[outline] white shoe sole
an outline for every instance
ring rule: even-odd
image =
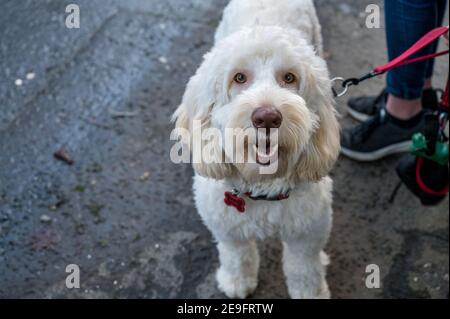
[[[357,121],[364,122],[370,118],[371,118],[371,116],[363,113],[361,113],[347,106],[346,109],[350,116],[357,120]]]
[[[365,162],[375,161],[390,155],[404,153],[408,153],[411,143],[410,141],[400,142],[402,143],[393,144],[378,150],[369,153],[367,152],[359,152],[347,149],[344,147],[341,148],[341,153],[346,156],[350,158],[358,161]]]

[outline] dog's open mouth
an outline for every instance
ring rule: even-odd
[[[266,139],[265,144],[261,143],[257,143],[253,146],[256,158],[256,162],[261,165],[265,166],[269,165],[277,160],[278,160],[279,152],[279,148],[278,144],[276,145],[271,145],[270,140],[271,139]]]

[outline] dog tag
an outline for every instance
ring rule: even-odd
[[[239,211],[237,212],[244,213],[245,211],[245,200],[242,198],[236,195],[231,192],[225,192],[224,195],[224,202],[227,206],[234,207]]]

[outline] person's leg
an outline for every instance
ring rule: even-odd
[[[349,115],[359,121],[365,121],[378,113],[380,108],[385,106],[389,94],[384,90],[377,96],[363,96],[351,97],[347,103],[347,110]],[[436,90],[433,89],[432,80],[434,58],[423,63],[426,65],[421,101],[422,107],[434,109],[438,106],[438,99]],[[405,12],[409,15],[410,10],[404,10],[408,7],[403,4],[409,2],[393,0],[386,4],[386,23],[389,27],[389,31],[393,28],[400,29],[401,12]],[[446,8],[446,0],[438,0],[440,1],[429,0],[429,5],[434,4],[434,10],[435,14],[432,14],[431,10],[425,10],[419,13],[430,19],[429,25],[435,27],[442,25],[443,20]],[[401,101],[392,101],[391,99],[389,109],[400,118],[407,118],[412,113],[418,112],[419,105],[416,100],[400,107]],[[388,31],[387,34],[391,40],[390,42],[406,50],[406,44],[411,44],[406,41],[397,43],[398,38],[395,32]],[[429,46],[430,52],[436,52],[438,44],[437,40]],[[404,110],[404,114],[396,113],[400,109]],[[390,57],[395,56],[397,52],[393,52]],[[434,17],[435,23],[431,23]],[[408,26],[408,35],[410,35]],[[418,3],[424,2],[420,0]],[[395,51],[401,51],[400,49]]]
[[[442,23],[443,13],[445,10],[446,0],[393,0],[385,1],[386,32],[389,60],[394,59],[414,44],[417,40],[428,32]],[[431,83],[430,79],[432,74],[433,62],[427,61],[413,64],[390,71],[387,77],[387,86],[388,98],[386,108],[391,115],[401,120],[407,120],[420,112],[422,108],[421,97],[424,86],[431,87]],[[416,57],[435,52],[437,48],[437,44],[433,43],[414,55]]]
[[[433,88],[432,87],[432,79],[434,67],[434,59],[431,59],[426,61],[427,67],[426,65],[425,77],[424,90]],[[436,7],[436,21],[435,26],[441,26],[443,23],[444,18],[446,10],[447,3],[445,2],[448,2],[444,0],[442,1],[437,1]],[[431,44],[432,49],[430,50],[433,52],[437,52],[439,41],[435,41],[435,42]]]
[[[381,105],[372,118],[353,128],[343,130],[341,141],[343,155],[359,161],[374,161],[391,154],[408,152],[412,134],[422,130],[424,124],[422,108],[422,104],[425,97],[422,93],[425,85],[431,85],[430,81],[425,81],[432,75],[432,65],[427,62],[421,62],[398,68],[389,72],[387,78],[386,96],[378,100]],[[385,0],[386,32],[388,51],[390,60],[394,59],[409,48],[426,33],[438,26],[446,0]],[[434,52],[436,45],[429,45],[414,56],[419,56]]]

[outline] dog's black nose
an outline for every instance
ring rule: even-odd
[[[253,113],[251,117],[253,124],[255,128],[264,128],[268,129],[273,128],[280,128],[282,121],[282,114],[274,108],[270,107],[258,107]]]

